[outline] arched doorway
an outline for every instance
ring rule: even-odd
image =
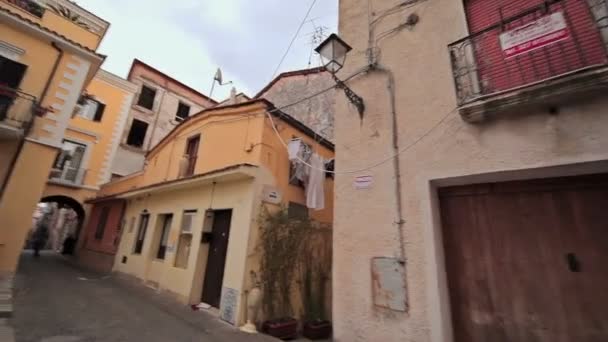
[[[41,198],[33,217],[34,227],[33,232],[37,229],[41,223],[45,224],[49,232],[46,247],[48,249],[67,254],[72,254],[85,219],[85,211],[82,205],[76,200],[68,196],[56,195]]]

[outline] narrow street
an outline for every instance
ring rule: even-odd
[[[184,306],[156,294],[154,290],[112,277],[86,272],[73,265],[66,259],[56,254],[46,253],[39,259],[34,259],[32,254],[25,252],[22,256],[16,281],[14,322],[17,342],[66,342],[99,341],[115,342],[124,341],[210,341],[275,341],[271,338],[263,335],[250,335],[242,333],[205,312],[195,312]]]

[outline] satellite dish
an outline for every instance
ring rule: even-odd
[[[220,68],[218,68],[215,74],[214,79],[216,81],[220,84],[223,84],[223,79],[222,72]]]

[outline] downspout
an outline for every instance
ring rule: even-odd
[[[395,82],[394,73],[390,69],[378,64],[374,50],[374,38],[372,16],[372,0],[368,0],[368,47],[367,51],[368,63],[370,68],[370,72],[377,71],[386,75],[388,79],[387,82],[387,88],[389,95],[392,135],[392,148],[394,156],[393,161],[394,177],[395,185],[394,189],[395,205],[395,212],[396,216],[394,224],[396,224],[399,241],[399,258],[401,262],[405,262],[405,240],[403,230],[405,223],[402,206],[403,202],[399,146],[398,127],[396,108]]]
[[[0,201],[5,193],[4,192],[9,180],[12,176],[16,163],[25,143],[25,141],[31,130],[35,118],[32,115],[32,119],[25,125],[22,139],[20,141],[16,151],[10,162],[8,171],[2,182],[0,189]],[[52,69],[44,88],[41,94],[39,104],[42,104],[46,97],[52,81],[54,78],[58,69],[60,62],[63,58],[64,52],[61,48],[59,48],[55,42],[52,42],[51,45],[58,53]]]
[[[392,145],[393,155],[394,153],[393,164],[395,185],[394,196],[395,196],[396,218],[394,223],[397,227],[399,242],[400,261],[405,262],[405,245],[403,229],[405,222],[402,206],[403,202],[400,160],[399,146],[398,125],[396,107],[395,84],[394,74],[391,70],[378,64],[374,64],[370,66],[372,71],[377,71],[386,75],[388,79],[387,82],[387,89],[389,93],[390,111],[391,117]]]

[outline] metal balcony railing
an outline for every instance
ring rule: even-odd
[[[0,124],[3,124],[17,128],[23,128],[27,127],[33,118],[36,111],[39,108],[35,97],[17,90],[0,85]]]
[[[10,3],[18,7],[39,18],[42,18],[45,12],[45,7],[35,1],[31,0],[6,0]]]
[[[531,85],[593,67],[608,65],[608,0],[548,0],[538,6],[522,10],[519,14],[505,19],[493,25],[449,45],[449,50],[459,106],[490,95]]]
[[[75,185],[82,185],[87,172],[87,169],[75,168],[67,166],[62,169],[52,169],[50,174],[49,179],[61,182],[74,184]]]

